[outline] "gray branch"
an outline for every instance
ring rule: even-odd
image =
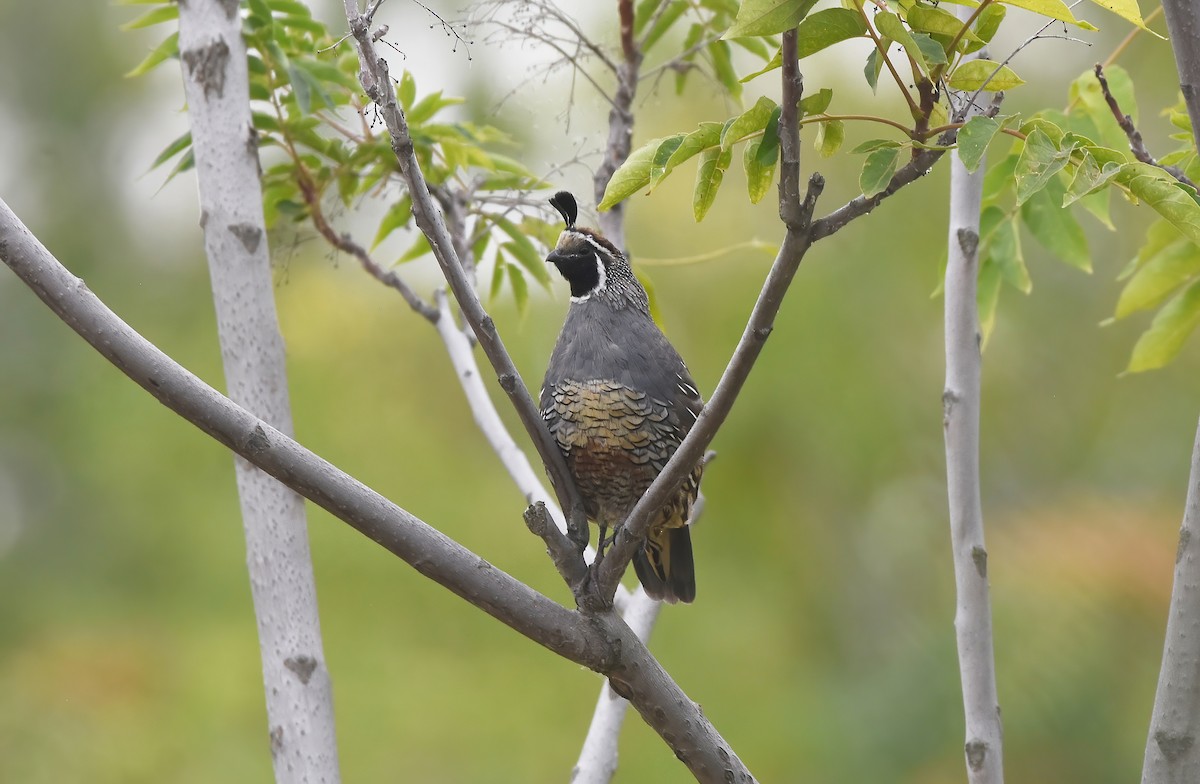
[[[1138,161],[1164,170],[1178,181],[1196,190],[1197,185],[1188,178],[1181,168],[1173,166],[1165,166],[1159,163],[1146,147],[1141,133],[1135,125],[1131,116],[1123,112],[1116,97],[1112,94],[1101,64],[1096,64],[1093,69],[1099,83],[1104,97],[1109,108],[1120,128],[1125,133],[1130,145],[1130,150]]]
[[[951,159],[948,256],[944,286],[946,374],[943,403],[947,483],[952,551],[956,588],[955,626],[966,728],[965,757],[969,784],[1003,784],[1002,730],[996,685],[994,651],[980,485],[979,457],[981,396],[981,341],[976,295],[979,266],[980,218],[985,167],[981,165],[973,174],[967,171],[954,150]],[[969,103],[963,117],[972,113]],[[963,8],[960,19],[971,12]]]
[[[616,612],[585,613],[569,610],[516,580],[308,450],[266,422],[227,399],[171,359],[128,326],[46,250],[0,200],[0,259],[40,297],[45,304],[110,362],[172,410],[250,462],[389,550],[427,577],[554,653],[608,677],[616,692],[626,697],[702,783],[753,782],[753,777],[695,703],[681,691]]]
[[[278,328],[262,205],[257,147],[251,119],[246,55],[235,5],[209,0],[180,3],[180,50],[200,195],[201,213],[225,374],[231,397],[283,432],[293,431],[283,344]],[[276,782],[336,782],[340,780],[330,675],[325,664],[303,498],[241,458],[236,461],[236,476],[247,549],[247,562],[261,651],[271,752]]]

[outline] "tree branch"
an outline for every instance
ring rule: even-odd
[[[1192,0],[1163,0],[1162,6],[1170,40],[1177,67],[1180,87],[1192,126],[1194,138],[1200,138],[1200,7]]]
[[[234,9],[213,0],[182,3],[179,12],[179,45],[198,180],[203,229],[225,374],[231,397],[283,432],[293,431],[283,343],[278,327],[263,213],[258,156],[251,116],[246,53],[241,33],[241,21]],[[247,565],[261,652],[271,754],[276,782],[340,781],[331,681],[324,656],[304,504],[301,497],[243,460],[236,460],[236,479],[246,541]]]
[[[641,545],[653,515],[677,489],[702,456],[728,415],[771,330],[786,291],[811,243],[810,220],[816,200],[825,184],[821,175],[812,175],[804,202],[798,198],[799,156],[797,118],[794,109],[800,98],[801,81],[796,58],[795,30],[784,33],[784,48],[793,54],[784,58],[781,106],[794,108],[780,119],[781,156],[788,150],[782,164],[780,192],[781,214],[789,224],[781,247],[737,346],[716,388],[692,427],[662,471],[642,496],[615,535],[614,544],[594,566],[593,589],[599,602],[609,601],[632,555]]]
[[[418,166],[406,120],[397,102],[386,61],[377,55],[367,22],[358,11],[356,0],[345,0],[346,14],[359,56],[361,68],[359,76],[367,95],[376,102],[391,136],[392,145],[412,199],[414,220],[426,237],[456,300],[498,376],[500,385],[508,395],[547,469],[561,505],[567,515],[568,532],[578,551],[580,560],[589,534],[583,505],[562,455],[540,416],[539,410],[506,350],[491,318],[484,310],[453,248],[453,244]]]
[[[753,782],[753,777],[694,702],[675,684],[628,626],[613,612],[585,614],[566,609],[508,575],[316,455],[223,396],[168,357],[117,317],[77,278],[56,261],[0,199],[0,258],[63,320],[112,363],[161,402],[218,441],[401,558],[420,572],[535,642],[572,661],[607,676],[616,691],[626,697],[702,783]]]
[[[1142,135],[1135,125],[1130,115],[1123,113],[1117,100],[1111,92],[1101,64],[1096,64],[1093,69],[1102,90],[1103,95],[1116,121],[1129,140],[1131,151],[1137,160],[1164,170],[1180,182],[1196,189],[1196,184],[1190,180],[1182,170],[1177,167],[1161,165],[1150,153],[1146,147]]]

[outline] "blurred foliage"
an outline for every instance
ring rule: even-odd
[[[706,478],[707,510],[695,536],[701,593],[695,606],[665,611],[652,646],[762,780],[961,782],[962,736],[941,444],[941,305],[928,297],[944,246],[944,173],[940,170],[814,251],[802,268],[758,367],[715,447],[720,454]],[[271,777],[259,662],[230,455],[154,402],[87,347],[9,275],[0,274],[0,750],[0,782],[266,781]],[[1200,382],[1200,357],[1193,342],[1162,372],[1118,378],[1135,333],[1123,323],[1096,329],[1124,294],[1112,280],[1163,227],[1126,199],[1111,199],[1114,233],[1083,223],[1096,276],[1088,278],[1032,242],[1022,251],[1039,296],[1016,299],[997,315],[984,369],[983,474],[1008,772],[1014,780],[1122,783],[1137,776],[1153,697]],[[83,3],[62,26],[48,4],[0,3],[0,133],[21,152],[0,159],[0,194],[52,250],[127,321],[203,378],[220,385],[220,362],[192,185],[180,176],[151,201],[132,186],[158,153],[179,97],[178,78],[120,79],[138,63],[124,11]],[[560,782],[573,764],[600,684],[597,676],[561,661],[463,603],[316,508],[310,526],[346,781]],[[503,569],[563,602],[570,597],[520,517],[523,503],[474,427],[438,339],[395,295],[317,244],[279,233],[275,247],[281,327],[286,337],[299,439]],[[704,388],[710,391],[740,333],[770,256],[738,251],[713,262],[652,267],[668,331]],[[711,249],[780,233],[773,204],[735,200],[694,224],[690,184],[671,179],[630,208],[628,236],[637,259],[709,258]],[[552,299],[531,290],[524,320],[508,292],[494,302],[495,319],[527,380],[539,379],[567,303],[559,284]],[[687,774],[652,732],[633,716],[624,732],[620,775],[628,780],[687,781]],[[722,96],[700,80],[685,84],[683,101],[639,114],[639,137],[665,137],[722,112]],[[1169,50],[1145,36],[1121,57],[1146,107],[1175,102]],[[858,194],[860,159],[805,157],[828,176],[825,207]],[[475,96],[507,92],[508,57],[476,47]],[[529,130],[519,112],[494,118],[531,159],[562,126]],[[1062,95],[1061,85],[1030,82],[1010,99],[1026,117]],[[384,4],[383,21],[420,39],[429,19],[418,6]],[[1044,67],[1066,59],[1081,73],[1097,54],[1046,42]],[[1139,117],[1148,145],[1172,132],[1168,119]],[[174,198],[187,205],[159,227],[146,214]],[[526,97],[539,113],[559,95],[539,88]],[[872,140],[846,124],[848,150]],[[461,69],[445,44],[439,67]],[[29,30],[59,33],[52,49]],[[842,92],[861,77],[852,63]],[[734,63],[749,72],[756,54]]]

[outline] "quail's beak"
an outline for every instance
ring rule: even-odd
[[[566,254],[560,253],[559,249],[555,249],[550,251],[545,260],[546,262],[557,266],[567,258]]]

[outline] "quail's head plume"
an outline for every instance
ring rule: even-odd
[[[541,411],[579,488],[589,518],[601,527],[601,552],[607,543],[605,533],[622,525],[635,504],[663,468],[695,421],[704,404],[684,362],[650,316],[647,294],[636,278],[624,254],[595,230],[577,226],[578,210],[574,196],[563,190],[549,201],[567,224],[548,259],[569,283],[571,306],[552,355],[540,396]],[[644,545],[632,558],[636,573],[647,593],[658,600],[691,602],[695,596],[694,564],[688,523],[704,465],[697,464],[677,492],[652,519]]]

